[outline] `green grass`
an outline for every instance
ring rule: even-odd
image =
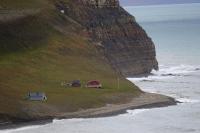
[[[0,24],[1,31],[0,32],[0,110],[0,114],[6,113],[15,116],[25,117],[25,113],[30,116],[38,112],[36,111],[43,112],[39,115],[46,115],[50,114],[56,110],[58,112],[67,112],[90,108],[99,107],[109,103],[122,103],[137,95],[141,92],[138,88],[124,78],[120,77],[120,88],[118,88],[117,82],[118,76],[108,63],[106,63],[93,45],[84,38],[75,33],[75,30],[71,30],[72,24],[61,18],[55,20],[56,24],[63,23],[58,26],[63,26],[63,29],[70,30],[66,32],[72,32],[75,34],[63,34],[55,30],[53,26],[48,22],[60,17],[57,13],[56,13],[28,16],[22,19],[14,21],[4,24]],[[29,91],[37,91],[46,92],[48,99],[46,102],[36,102],[26,101],[24,98]],[[83,87],[79,88],[68,88],[61,86],[61,82],[66,81],[71,81],[77,79],[82,80]],[[95,79],[102,81],[103,89],[92,89],[84,88],[85,83],[89,80],[92,80]],[[19,5],[12,3],[16,6]]]
[[[46,6],[46,5],[48,1],[46,0],[1,0],[0,2],[0,6],[1,8],[12,9],[24,9],[37,8],[41,8],[45,6]]]
[[[11,52],[11,53],[14,52],[21,50],[25,50],[39,46],[41,46],[41,42],[45,44],[48,38],[47,38],[51,33],[50,29],[52,28],[45,24],[45,22],[41,21],[41,18],[39,21],[39,18],[35,16],[27,16],[19,21],[15,20],[17,22],[9,22],[1,24],[0,25],[0,54]],[[31,20],[31,24],[30,22]]]

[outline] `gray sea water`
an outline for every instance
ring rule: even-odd
[[[128,113],[117,116],[105,118],[81,119],[59,120],[54,120],[54,122],[46,125],[25,127],[17,129],[0,131],[0,132],[17,133],[200,133],[200,4],[184,4],[180,5],[168,5],[150,6],[126,7],[127,11],[136,16],[137,21],[141,24],[155,43],[157,51],[157,57],[160,64],[160,71],[156,72],[152,72],[152,76],[145,78],[128,78],[144,90],[149,92],[153,92],[171,96],[184,103],[175,106],[153,109],[131,110],[127,110]]]

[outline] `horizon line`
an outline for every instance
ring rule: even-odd
[[[158,4],[143,4],[139,5],[141,4],[137,5],[125,5],[121,4],[122,7],[131,7],[135,6],[133,7],[147,6],[159,6],[172,5],[178,5],[191,4],[200,4],[200,2],[194,2],[190,3],[174,3],[160,4],[162,3]]]

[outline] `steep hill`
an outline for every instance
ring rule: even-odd
[[[135,76],[148,75],[153,69],[158,70],[158,63],[156,59],[156,55],[154,43],[152,41],[147,35],[145,31],[140,27],[133,16],[132,16],[119,6],[118,0],[100,0],[96,3],[92,0],[87,0],[85,1],[79,1],[70,3],[64,2],[59,2],[57,5],[58,9],[64,10],[66,15],[75,20],[85,27],[86,27],[92,39],[98,43],[102,51],[107,58],[111,64],[118,72],[127,77]]]
[[[140,95],[142,92],[134,85],[125,79],[123,75],[128,76],[142,74],[148,74],[153,68],[157,68],[157,62],[155,58],[155,49],[153,44],[146,34],[128,13],[121,8],[115,0],[105,3],[101,3],[96,4],[89,0],[88,1],[76,0],[78,1],[66,0],[59,1],[55,0],[1,0],[0,3],[0,90],[0,119],[23,119],[40,119],[48,117],[53,117],[61,113],[77,111],[84,109],[100,107],[114,103],[123,103],[129,101],[133,97]],[[94,89],[88,89],[83,86],[80,88],[67,88],[60,85],[64,81],[68,81],[79,79],[84,84],[89,80],[94,79],[100,80],[103,85],[103,89],[98,90]],[[31,91],[46,92],[48,99],[46,102],[32,102],[25,100],[26,94]]]
[[[45,1],[48,3],[41,6],[39,0],[38,3],[34,0],[34,4],[29,4],[26,0],[21,6],[7,0],[5,1],[1,1],[1,8],[3,7],[0,12],[3,13],[0,20],[0,93],[0,114],[7,114],[11,117],[15,117],[25,119],[44,117],[53,116],[58,113],[65,112],[76,111],[81,109],[99,107],[109,103],[115,103],[124,102],[132,96],[139,94],[140,92],[137,87],[133,85],[115,72],[104,57],[98,50],[96,46],[86,34],[85,28],[73,20],[69,18],[56,9],[53,1]],[[61,82],[74,80],[75,79],[80,79],[83,83],[83,84],[92,79],[97,79],[101,81],[104,89],[100,90],[81,88],[68,88],[61,86]],[[48,98],[47,102],[30,102],[25,100],[25,96],[30,91],[39,91],[47,93]],[[118,78],[120,78],[120,88],[118,88]],[[3,15],[10,19],[2,18]]]

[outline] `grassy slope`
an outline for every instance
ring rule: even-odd
[[[0,3],[0,7],[10,9],[25,9],[36,8],[34,9],[38,8],[42,8],[49,2],[46,0],[1,0]]]
[[[55,21],[55,24],[62,24],[64,30],[69,30],[68,33],[73,32],[70,27],[75,26],[68,22],[59,13],[55,13],[51,8],[49,3],[41,13],[26,17],[22,19],[0,24],[0,93],[0,114],[10,114],[14,116],[23,117],[25,116],[24,112],[31,116],[44,115],[52,115],[55,113],[70,111],[76,111],[76,110],[102,106],[108,103],[115,103],[124,102],[132,96],[134,96],[140,93],[137,87],[133,85],[128,81],[122,78],[120,80],[120,89],[117,88],[117,78],[116,74],[112,69],[101,57],[94,46],[84,38],[78,35],[70,34],[63,34],[55,30],[49,23]],[[97,79],[101,81],[103,85],[103,89],[99,90],[94,89],[80,88],[66,88],[61,86],[61,81],[70,81],[75,79],[79,79],[84,83],[92,79]],[[40,4],[35,0],[30,0],[29,3],[25,0],[15,0],[24,3],[19,5],[11,0],[2,0],[0,4],[7,8],[15,9],[30,8],[35,9],[42,8]],[[24,98],[29,91],[41,91],[46,93],[49,99],[45,102],[32,102],[24,100]],[[35,4],[30,4],[32,2]]]

